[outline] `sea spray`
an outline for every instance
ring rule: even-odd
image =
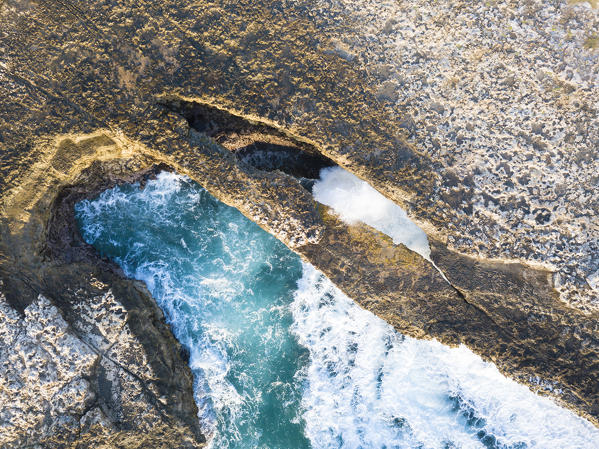
[[[310,265],[305,263],[292,306],[294,319],[293,330],[299,341],[310,350],[310,364],[306,371],[306,389],[302,399],[307,433],[314,447],[351,449],[364,448],[556,448],[599,448],[599,431],[587,422],[554,404],[551,400],[535,395],[525,387],[501,375],[495,366],[485,362],[465,347],[450,348],[435,341],[418,340],[400,335],[387,323],[357,305]]]
[[[320,178],[313,186],[312,193],[317,201],[330,207],[346,222],[351,224],[360,221],[391,237],[396,245],[402,243],[407,247],[429,260],[431,252],[426,234],[410,219],[402,208],[386,198],[367,183],[340,167],[331,167],[320,170]]]

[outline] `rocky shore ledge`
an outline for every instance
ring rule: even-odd
[[[101,192],[115,183],[142,179],[150,174],[122,164],[110,162],[93,166],[79,174],[77,185],[60,184],[59,189],[46,189],[42,194],[28,221],[18,231],[2,217],[0,252],[0,334],[2,338],[0,349],[0,447],[87,448],[115,447],[140,448],[202,448],[204,441],[192,392],[193,378],[187,362],[187,354],[173,336],[160,310],[143,283],[126,279],[118,267],[102,259],[81,240],[73,215],[73,205],[78,199]],[[102,147],[102,139],[94,141]]]
[[[74,224],[73,204],[119,182],[142,180],[164,167],[191,176],[222,201],[237,208],[324,272],[348,295],[407,335],[466,345],[509,375],[599,425],[599,347],[597,274],[599,267],[597,120],[598,58],[592,30],[597,30],[597,11],[584,4],[560,2],[436,2],[436,6],[393,2],[371,15],[368,1],[359,12],[343,2],[201,2],[26,2],[7,0],[0,4],[0,267],[0,447],[202,447],[204,441],[193,397],[193,380],[184,354],[144,286],[127,278],[82,241]],[[450,280],[448,284],[428,261],[365,225],[347,226],[316,201],[297,178],[335,163],[360,176],[403,207],[429,234],[434,262]],[[497,27],[509,25],[500,47],[485,44]],[[450,75],[441,68],[454,68],[479,53],[478,65]],[[502,71],[509,71],[515,83],[498,83]]]

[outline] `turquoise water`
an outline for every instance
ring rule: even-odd
[[[141,189],[137,184],[120,186],[102,193],[98,198],[76,204],[76,215],[83,237],[102,254],[117,262],[127,275],[145,281],[167,317],[177,338],[189,351],[199,418],[213,448],[325,449],[458,448],[599,448],[599,434],[592,425],[500,375],[493,365],[484,362],[465,348],[448,348],[438,343],[414,340],[398,334],[384,322],[357,306],[325,277],[237,211],[221,203],[188,178],[164,172]],[[343,198],[343,190],[334,194]]]
[[[289,306],[302,271],[299,259],[284,246],[235,210],[217,201],[194,183],[171,174],[163,174],[157,182],[149,182],[143,191],[136,185],[125,185],[104,193],[96,202],[85,202],[78,205],[77,210],[85,239],[93,244],[101,254],[115,260],[129,276],[144,280],[166,314],[178,339],[190,349],[192,367],[196,375],[196,395],[200,403],[201,415],[210,420],[210,431],[215,434],[215,446],[252,448],[309,447],[299,412],[302,383],[298,372],[307,362],[308,355],[291,334],[292,315]]]

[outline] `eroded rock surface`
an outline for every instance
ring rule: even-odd
[[[594,309],[599,297],[596,279],[599,268],[597,219],[597,112],[599,52],[597,46],[598,10],[583,2],[529,0],[480,3],[457,1],[428,2],[312,1],[255,3],[248,1],[204,1],[197,3],[77,2],[55,3],[6,0],[0,9],[3,141],[8,150],[1,155],[4,186],[12,185],[40,155],[35,144],[42,137],[113,126],[161,151],[174,150],[172,143],[161,135],[167,125],[184,134],[187,128],[166,118],[156,99],[165,95],[198,100],[276,125],[316,145],[326,156],[375,185],[382,192],[402,205],[429,233],[465,255],[529,263],[554,272],[551,284],[559,290],[561,299],[583,310]]]
[[[554,273],[552,281],[564,301],[583,309],[599,308],[599,291],[592,281],[599,268],[599,175],[599,13],[596,2],[511,0],[496,2],[446,1],[319,1],[318,5],[331,12],[326,16],[331,25],[346,31],[347,23],[360,24],[360,28],[342,32],[338,43],[376,79],[377,98],[386,105],[417,149],[432,158],[442,179],[435,200],[435,210],[421,211],[423,219],[436,223],[434,233],[456,251],[481,257],[519,261],[544,267]]]
[[[87,409],[95,398],[88,379],[100,356],[70,332],[68,326],[55,306],[41,294],[36,301],[27,306],[23,317],[7,303],[3,294],[0,298],[0,319],[3,344],[0,350],[0,401],[3,405],[1,413],[2,431],[0,442],[3,446],[10,442],[18,442],[23,446],[46,439],[59,439],[61,435],[78,432],[85,422],[94,413]]]
[[[195,448],[204,447],[205,438],[202,434],[192,391],[193,380],[184,352],[172,335],[161,312],[143,284],[124,279],[118,268],[103,261],[81,241],[73,217],[73,205],[82,195],[92,194],[119,181],[131,181],[147,175],[144,160],[124,159],[84,173],[75,170],[80,188],[67,188],[65,180],[48,173],[48,166],[41,178],[33,177],[31,181],[54,187],[17,197],[30,206],[26,216],[3,215],[0,221],[2,236],[0,243],[0,309],[2,340],[0,344],[0,404],[0,446],[4,448],[40,447],[49,448],[111,448],[122,447]],[[84,148],[107,152],[107,139],[92,138]],[[20,210],[23,203],[9,203]],[[77,152],[82,158],[85,150]]]
[[[192,399],[180,397],[191,389],[191,376],[184,362],[171,353],[177,346],[162,325],[164,336],[156,335],[161,329],[152,322],[160,318],[147,293],[142,290],[137,295],[147,301],[149,309],[129,313],[107,285],[90,276],[86,285],[75,292],[61,292],[59,301],[72,300],[69,306],[62,304],[62,311],[51,301],[41,294],[21,312],[9,305],[4,295],[0,295],[0,316],[3,342],[0,348],[0,429],[0,446],[4,448],[41,447],[53,448],[80,447],[202,447],[203,440],[198,423],[191,420],[195,406]],[[129,322],[132,318],[139,321],[147,335],[141,337]],[[73,288],[63,277],[61,289]],[[164,361],[147,360],[164,355]],[[153,346],[153,352],[148,352],[148,346]],[[65,310],[69,324],[63,316]]]
[[[62,330],[96,354],[90,377],[84,362],[73,378],[82,378],[81,404],[55,409],[52,422],[69,443],[97,433],[107,447],[146,445],[202,445],[187,366],[158,309],[142,287],[125,279],[80,241],[71,217],[74,201],[121,181],[135,180],[162,164],[194,178],[219,199],[235,207],[327,273],[346,293],[408,335],[466,344],[511,376],[547,393],[596,423],[599,415],[597,300],[599,263],[597,121],[597,10],[563,1],[418,2],[238,1],[85,1],[46,2],[6,0],[0,6],[0,273],[10,336],[28,327],[25,314],[42,308],[48,316],[63,316]],[[314,202],[308,191],[278,163],[262,165],[251,155],[284,149],[309,154],[311,168],[336,162],[366,180],[405,209],[432,236],[433,258],[453,285],[447,284],[429,263],[366,227],[347,227]],[[32,418],[12,417],[6,428],[14,429],[19,418],[32,430],[11,434],[13,443],[42,441],[48,429],[32,410]],[[82,423],[81,410],[94,412]],[[197,111],[212,111],[208,118]]]

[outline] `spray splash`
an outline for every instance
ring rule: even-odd
[[[426,234],[408,217],[404,210],[386,198],[367,183],[340,167],[322,168],[319,180],[315,182],[312,193],[317,201],[330,207],[338,214],[342,220],[350,224],[360,221],[376,229],[392,238],[395,244],[403,244],[429,261],[431,252]]]

